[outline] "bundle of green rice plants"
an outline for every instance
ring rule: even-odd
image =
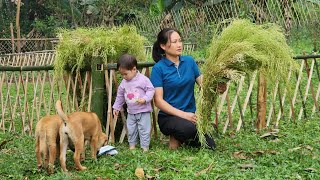
[[[262,73],[270,85],[274,85],[277,81],[285,83],[286,86],[290,88],[290,85],[287,81],[287,76],[290,70],[290,69],[297,70],[298,65],[292,58],[292,52],[289,46],[287,45],[285,37],[280,28],[275,24],[271,24],[257,25],[247,20],[236,19],[226,28],[222,31],[220,35],[215,35],[208,50],[206,61],[202,67],[203,79],[203,84],[197,99],[197,112],[198,119],[197,126],[200,142],[204,145],[205,140],[204,135],[207,134],[212,135],[213,130],[211,116],[213,107],[215,106],[217,96],[218,96],[217,88],[221,83],[225,83],[229,81],[238,81],[242,76],[253,73],[256,69],[259,73]]]
[[[135,56],[138,61],[143,61],[146,59],[144,51],[144,44],[146,40],[144,37],[138,34],[136,29],[134,26],[130,26],[124,25],[126,26],[110,28],[109,29],[101,27],[97,28],[78,28],[74,30],[68,30],[64,29],[60,30],[59,35],[59,43],[57,47],[57,52],[55,62],[54,64],[55,74],[57,77],[61,77],[65,68],[78,71],[86,66],[90,67],[91,62],[94,57],[101,57],[106,65],[108,63],[113,63],[117,61],[120,56],[124,53],[129,53]]]

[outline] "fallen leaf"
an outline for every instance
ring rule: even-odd
[[[235,138],[236,136],[237,135],[233,132],[230,133],[230,138]]]
[[[256,151],[251,154],[255,155],[259,155],[258,156],[265,154],[265,152],[261,150],[260,151]]]
[[[280,154],[280,152],[273,150],[268,150],[267,152],[271,154]]]
[[[174,172],[179,172],[180,170],[176,168],[170,167],[170,169],[176,171]]]
[[[8,139],[10,140],[5,140],[1,142],[0,147],[0,149],[2,149],[2,145],[3,146],[9,142],[13,140],[14,139]]]
[[[153,170],[157,173],[158,173],[166,168],[162,167],[159,167],[161,168],[156,168]]]
[[[145,171],[141,168],[136,168],[135,173],[136,176],[140,178],[144,178],[145,177],[144,172]]]
[[[301,147],[295,147],[297,148],[288,149],[289,152],[291,152],[301,149]]]
[[[308,145],[307,145],[303,147],[307,149],[311,151],[314,149],[310,146]]]
[[[303,170],[306,170],[304,171],[311,172],[316,172],[318,171],[314,168],[307,168]]]
[[[281,130],[277,129],[270,129],[270,132],[273,133],[277,133]]]
[[[280,142],[280,139],[277,138],[275,139],[270,140],[270,142],[276,142],[274,143]]]
[[[146,175],[146,177],[148,180],[152,180],[155,179],[155,176]]]
[[[119,170],[120,168],[128,166],[125,164],[121,164],[115,163],[114,166],[115,170]]]
[[[240,152],[234,152],[233,155],[234,158],[245,159],[247,159],[247,157],[245,156],[243,151],[238,151]]]
[[[205,174],[211,170],[213,166],[213,163],[211,163],[208,167],[200,171],[199,171],[194,175],[197,176],[198,176],[202,174]]]
[[[186,160],[191,161],[195,158],[193,157],[187,157]]]
[[[272,137],[278,137],[277,132],[269,132],[267,133],[266,133],[260,136],[260,138],[263,138],[271,136]]]
[[[254,167],[254,165],[252,164],[243,164],[239,166],[243,169],[253,169]]]

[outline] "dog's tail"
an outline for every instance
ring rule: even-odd
[[[56,104],[56,108],[57,112],[60,117],[64,122],[65,126],[66,124],[69,120],[68,116],[64,113],[62,105],[62,102],[59,100],[57,100]]]

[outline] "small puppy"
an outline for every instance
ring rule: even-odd
[[[60,127],[63,122],[61,118],[57,115],[52,115],[50,116],[46,116],[42,118],[37,122],[35,134],[36,140],[36,147],[35,147],[38,170],[42,167],[48,169],[48,173],[50,174],[54,172],[54,164],[56,157],[57,154],[59,154],[59,131]],[[42,163],[42,159],[44,159],[44,163]],[[49,154],[49,159],[48,157]]]
[[[68,116],[64,113],[60,99],[56,103],[56,109],[60,118],[64,121],[60,128],[60,161],[61,167],[63,171],[67,171],[66,166],[66,154],[67,148],[69,143],[73,143],[75,151],[74,158],[75,165],[78,170],[85,170],[87,167],[82,166],[80,162],[80,155],[85,153],[85,141],[89,141],[91,148],[91,154],[92,158],[97,159],[96,155],[99,149],[103,146],[107,144],[107,138],[106,134],[102,132],[101,123],[98,117],[95,113],[89,112],[75,112],[68,115]]]

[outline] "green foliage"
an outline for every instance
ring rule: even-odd
[[[55,75],[59,77],[63,74],[64,67],[70,68],[73,70],[79,71],[80,69],[90,65],[90,61],[95,57],[102,57],[105,64],[110,63],[116,62],[122,54],[127,53],[134,55],[138,61],[145,61],[144,46],[145,38],[137,33],[136,28],[132,26],[124,26],[120,27],[108,29],[102,27],[98,28],[79,28],[75,30],[61,30],[59,34],[59,43],[57,47],[57,52],[56,59],[54,65],[55,71]]]
[[[247,20],[238,19],[233,21],[228,27],[223,30],[221,34],[213,37],[210,48],[208,50],[208,56],[202,71],[204,76],[203,81],[203,86],[200,92],[200,96],[197,100],[197,112],[199,119],[197,125],[200,139],[203,145],[204,143],[204,134],[212,131],[210,123],[211,123],[211,111],[216,102],[217,92],[217,88],[219,84],[228,82],[229,80],[236,81],[246,74],[250,74],[257,70],[262,73],[270,85],[275,85],[277,81],[286,83],[287,87],[291,85],[287,81],[287,76],[290,69],[297,70],[298,65],[292,58],[291,50],[287,44],[285,37],[279,27],[274,24],[256,25]]]
[[[68,24],[67,25],[67,21],[60,21],[56,18],[53,16],[49,16],[45,18],[47,19],[40,20],[42,19],[38,19],[34,21],[32,26],[39,32],[47,37],[54,37],[56,36],[56,32],[57,28],[67,28]]]

